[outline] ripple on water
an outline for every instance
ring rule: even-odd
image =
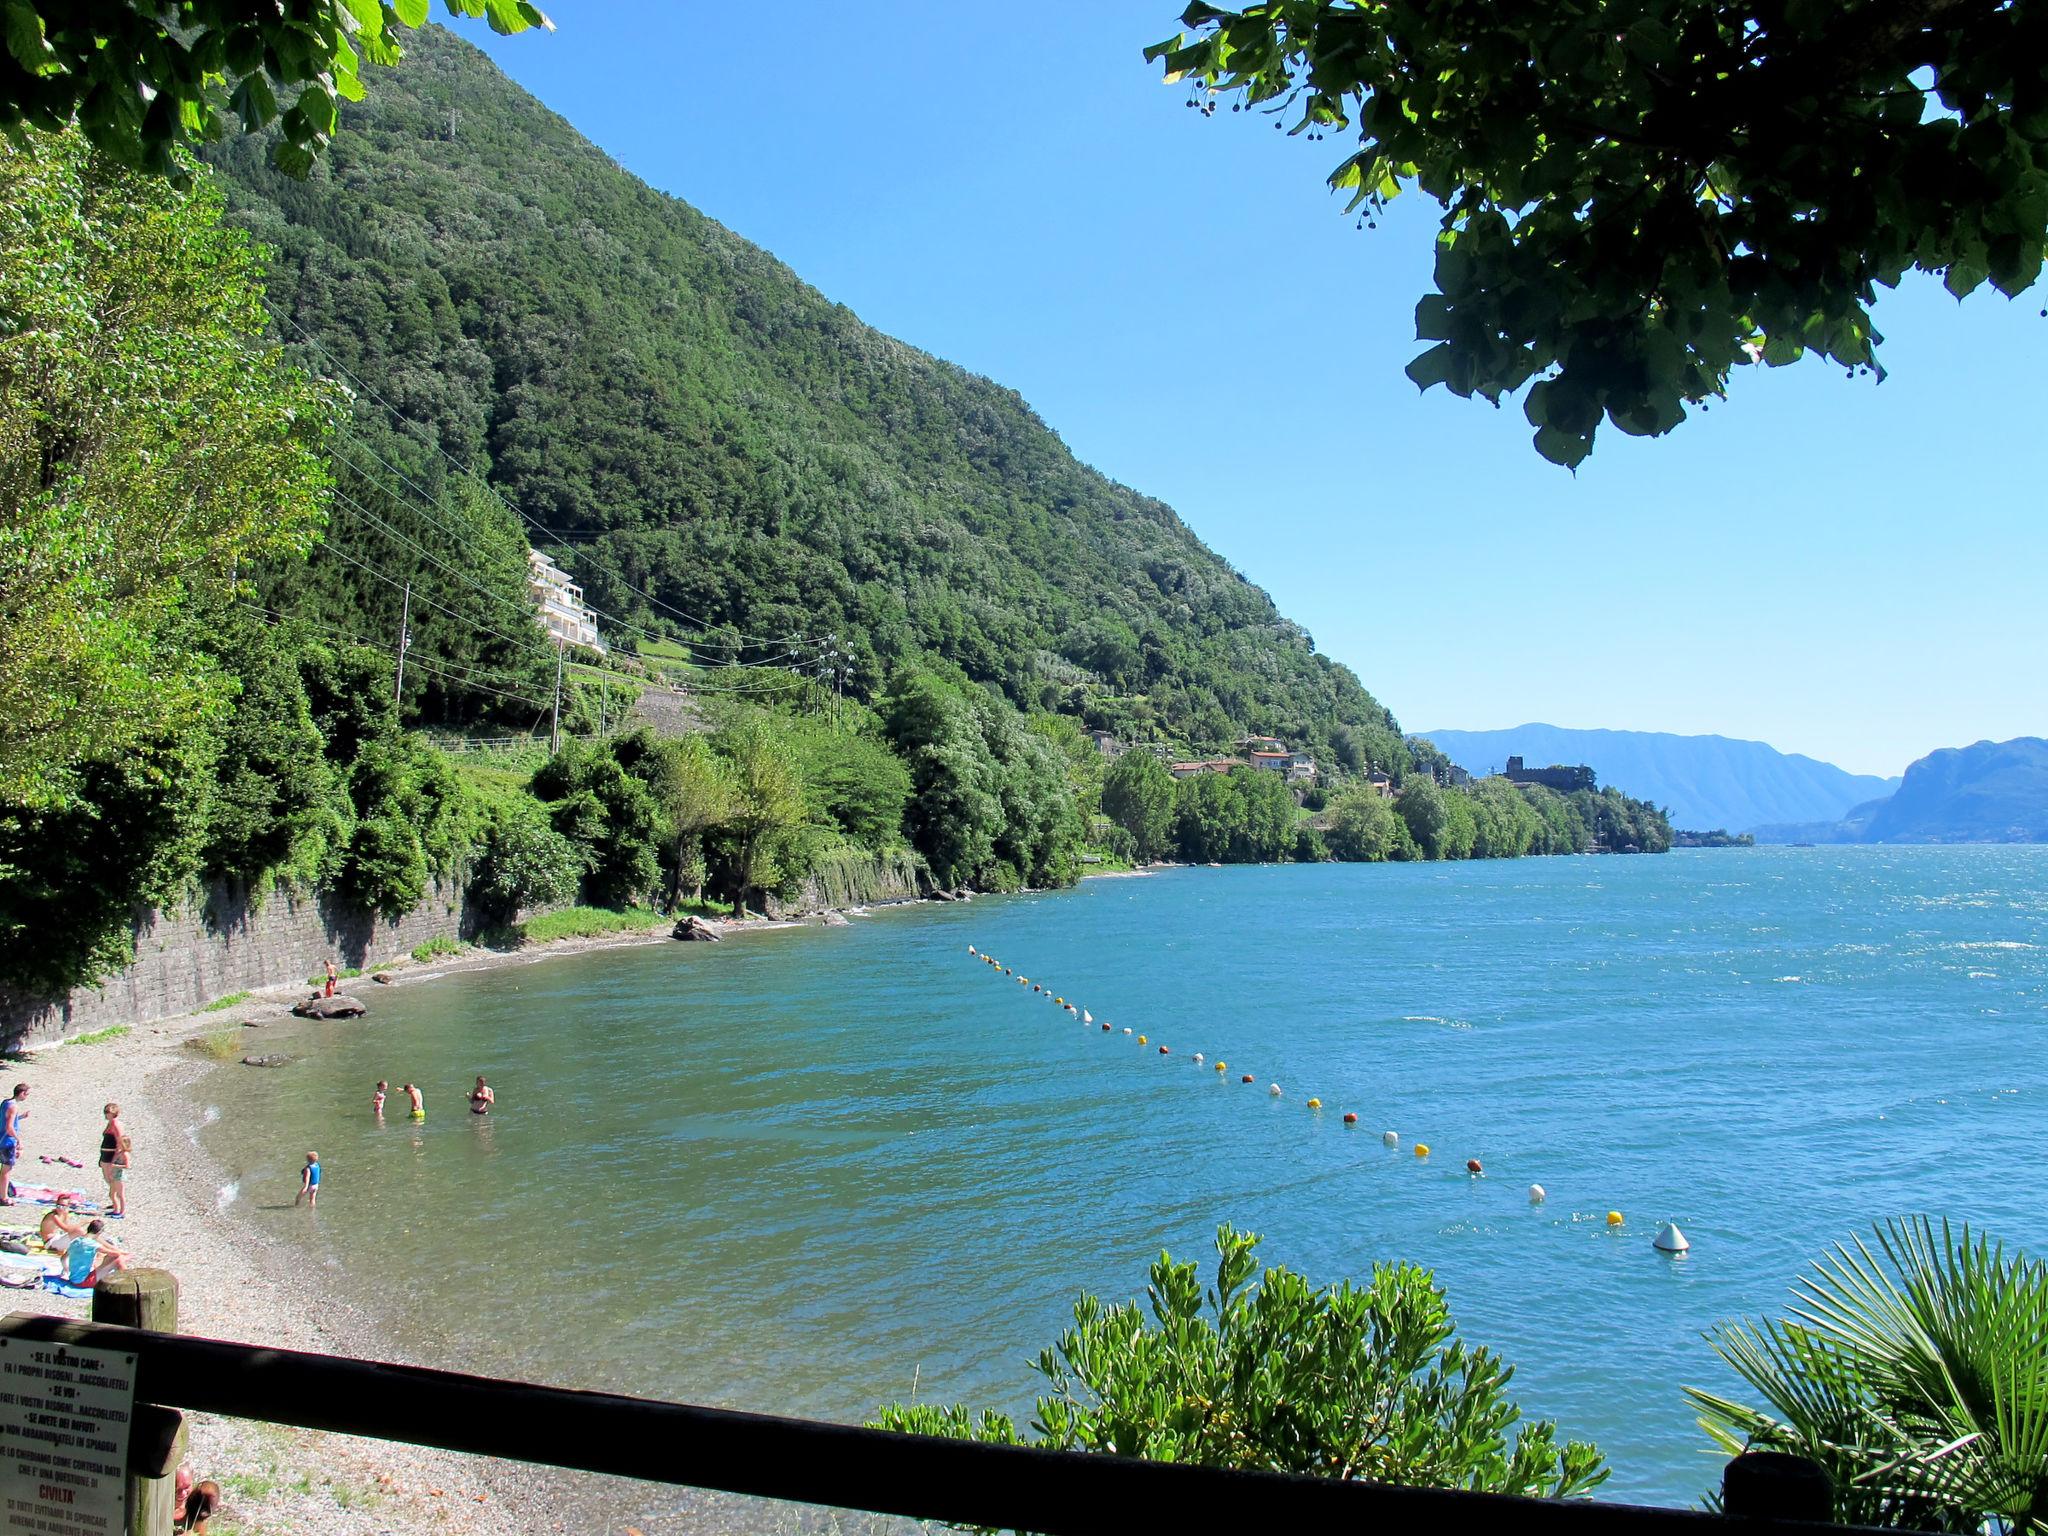
[[[1616,1467],[1610,1496],[1690,1503],[1713,1477],[1680,1386],[1729,1387],[1699,1335],[1723,1317],[1781,1312],[1789,1285],[1830,1244],[1898,1211],[1934,1208],[2024,1242],[2048,1165],[2048,1096],[2009,1092],[2040,1031],[2048,951],[2033,945],[2048,889],[2048,849],[1780,850],[1604,860],[1596,882],[1579,861],[1178,871],[1051,896],[876,913],[859,927],[753,934],[721,946],[638,947],[449,977],[380,998],[378,1030],[311,1034],[294,1072],[210,1077],[224,1113],[201,1131],[253,1220],[310,1244],[375,1306],[466,1342],[478,1363],[566,1383],[856,1420],[918,1381],[921,1397],[1028,1411],[1032,1379],[1019,1363],[1059,1334],[1078,1291],[1132,1297],[1159,1249],[1203,1260],[1220,1221],[1265,1233],[1264,1255],[1328,1282],[1403,1257],[1434,1268],[1465,1336],[1512,1361],[1523,1409],[1601,1443]],[[1117,1024],[1088,1031],[963,954],[969,942]],[[364,1107],[378,1077],[424,1085],[431,1119],[377,1124]],[[327,1169],[317,1230],[287,1209],[308,1145]],[[473,1124],[460,1099],[478,1071],[499,1089],[500,1113]],[[1682,1265],[1649,1247],[1660,1221],[1679,1220],[1695,1247]],[[1964,945],[1998,949],[1995,974],[1965,975]]]

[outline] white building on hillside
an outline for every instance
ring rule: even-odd
[[[580,645],[603,653],[607,648],[599,637],[592,615],[584,603],[582,588],[548,557],[537,551],[529,551],[529,587],[538,606],[540,619],[550,638],[558,644]]]

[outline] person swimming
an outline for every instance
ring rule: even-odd
[[[388,1089],[388,1080],[379,1080],[376,1085],[372,1102],[373,1112],[377,1117],[382,1118]]]
[[[403,1085],[403,1091],[409,1096],[411,1119],[425,1119],[425,1112],[422,1092],[413,1084],[409,1082]]]
[[[495,1092],[488,1086],[484,1075],[477,1075],[476,1084],[470,1096],[470,1110],[473,1115],[488,1115],[495,1102]]]

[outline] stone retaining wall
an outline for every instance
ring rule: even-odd
[[[434,885],[422,906],[394,921],[346,908],[328,897],[275,891],[252,905],[245,887],[216,883],[190,911],[144,913],[136,926],[136,962],[97,988],[82,988],[58,999],[25,997],[0,989],[0,1045],[45,1043],[113,1024],[132,1024],[181,1015],[234,992],[306,980],[331,956],[340,966],[361,968],[400,957],[433,938],[472,938],[477,926],[457,885]]]

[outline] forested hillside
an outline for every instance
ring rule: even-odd
[[[1051,707],[1132,736],[1220,748],[1248,730],[1276,733],[1339,764],[1399,769],[1400,741],[1388,712],[1162,505],[1080,465],[1016,394],[875,332],[744,239],[630,176],[453,34],[429,27],[364,105],[349,107],[329,158],[302,184],[270,168],[262,141],[240,141],[219,152],[235,219],[271,249],[270,302],[310,368],[354,374],[463,464],[479,466],[608,615],[689,642],[703,658],[757,662],[838,639],[854,693],[876,696],[894,666],[921,653],[946,659],[1024,708]]]

